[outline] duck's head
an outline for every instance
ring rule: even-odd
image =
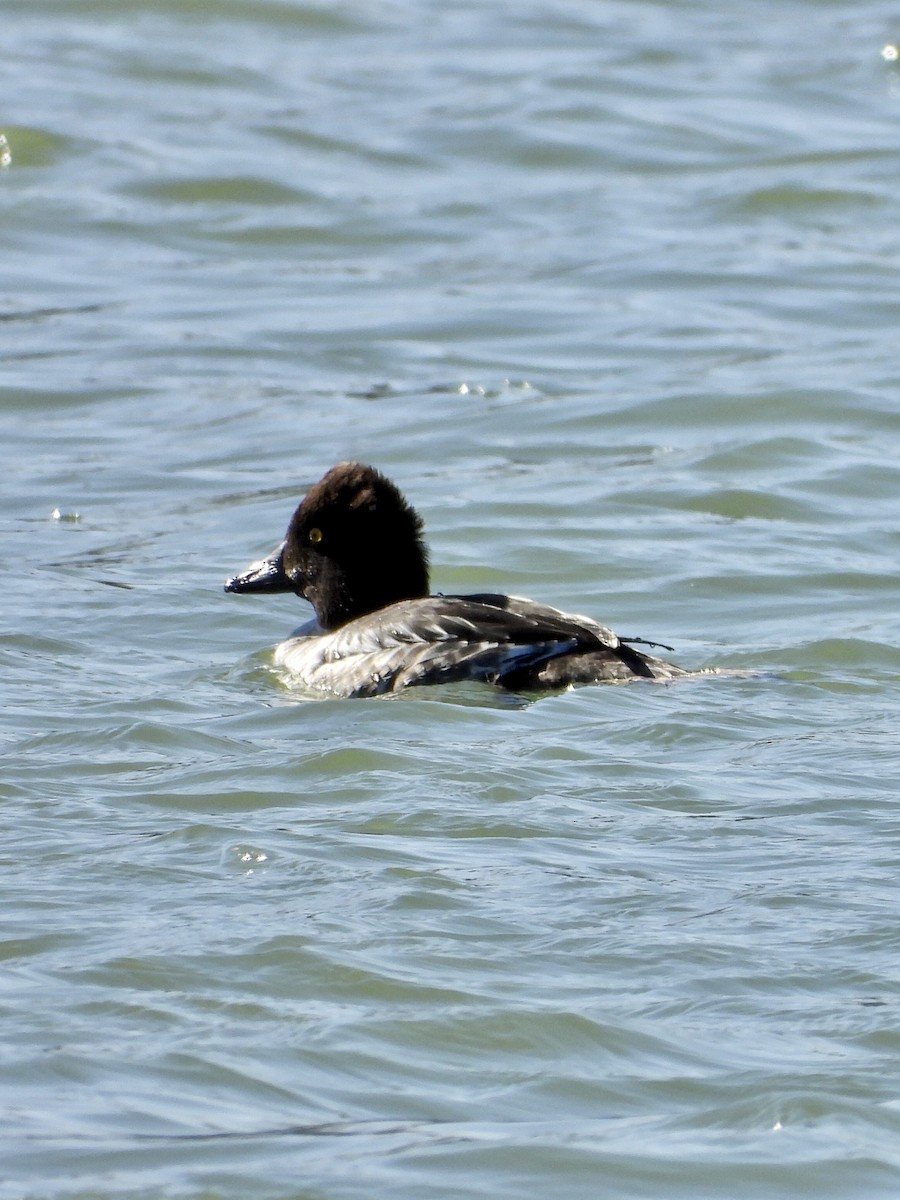
[[[268,592],[293,592],[310,602],[323,629],[331,629],[400,600],[422,597],[428,594],[428,564],[421,519],[392,482],[372,467],[355,462],[342,462],[333,467],[306,495],[292,516],[284,542],[269,556],[228,581],[224,590],[237,593]]]

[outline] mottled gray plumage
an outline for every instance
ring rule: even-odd
[[[643,653],[600,623],[526,599],[490,593],[462,596],[429,595],[427,556],[420,519],[391,482],[373,468],[357,463],[340,463],[309,491],[291,519],[286,539],[274,554],[226,583],[227,592],[293,591],[313,604],[317,619],[277,647],[274,661],[309,688],[345,697],[373,696],[409,687],[473,679],[517,690],[562,688],[575,684],[630,681],[634,679],[667,680],[688,674],[683,668]]]

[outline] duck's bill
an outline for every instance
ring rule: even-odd
[[[225,585],[225,592],[242,593],[256,593],[291,592],[295,589],[284,572],[282,559],[283,543],[274,553],[266,558],[254,563],[243,572],[228,580]]]

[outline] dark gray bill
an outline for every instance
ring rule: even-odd
[[[293,592],[294,588],[283,569],[282,558],[283,543],[270,556],[253,564],[240,574],[228,580],[225,585],[225,591],[234,593]]]

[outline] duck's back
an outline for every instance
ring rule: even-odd
[[[330,633],[301,631],[276,649],[276,661],[307,687],[345,697],[373,696],[410,687],[469,679],[493,683],[515,690],[562,688],[577,683],[615,682],[638,678],[667,679],[684,673],[681,668],[642,654],[620,640],[612,631],[588,618],[571,615],[533,601],[494,594],[465,596],[435,596],[399,602],[355,620]]]

